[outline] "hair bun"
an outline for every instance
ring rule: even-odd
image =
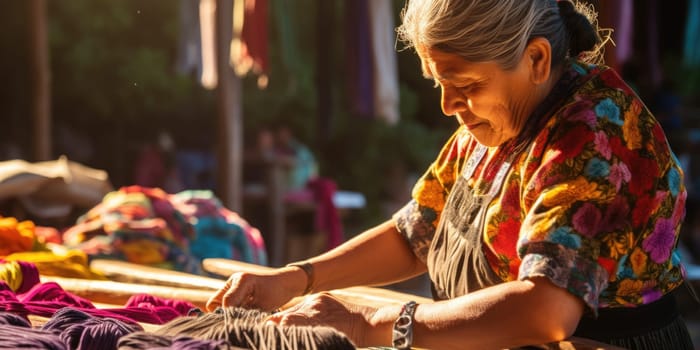
[[[560,14],[568,33],[570,41],[569,46],[570,56],[578,56],[580,53],[593,50],[598,40],[597,34],[593,26],[585,15],[577,11],[572,2],[565,0],[558,0],[557,2]]]
[[[575,8],[573,4],[569,1],[565,1],[559,0],[557,2],[561,16],[564,18],[570,17],[575,15],[578,13]]]

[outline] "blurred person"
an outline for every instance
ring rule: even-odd
[[[178,170],[175,154],[176,149],[173,137],[167,131],[160,131],[157,135],[155,142],[151,141],[146,142],[142,147],[137,158],[134,169],[134,184],[146,187],[157,188],[163,189],[166,193],[176,193],[185,189]]]
[[[287,169],[287,189],[292,191],[302,189],[307,185],[308,181],[318,176],[318,166],[315,157],[309,148],[295,137],[291,128],[283,124],[279,126],[275,132],[275,154],[281,162]]]

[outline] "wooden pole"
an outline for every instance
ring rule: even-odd
[[[46,0],[28,0],[29,9],[28,13],[29,17],[30,33],[31,80],[32,92],[31,109],[33,124],[33,137],[34,141],[33,156],[35,161],[44,161],[52,158],[51,117],[51,91],[50,87],[51,79],[49,52],[47,34],[47,9]]]
[[[188,301],[200,308],[206,309],[206,303],[213,294],[212,290],[190,289],[167,286],[128,283],[98,280],[93,280],[69,278],[53,276],[41,276],[41,283],[52,282],[56,282],[66,291],[90,300],[91,302],[124,305],[130,297],[140,294],[148,294],[161,298]]]
[[[361,286],[332,290],[330,293],[342,299],[363,305],[379,307],[391,304],[402,304],[410,300],[425,304],[426,303],[431,303],[432,299],[416,295],[389,290],[381,288]],[[229,276],[235,272],[256,273],[262,273],[274,270],[268,267],[246,263],[229,259],[217,258],[208,258],[203,260],[203,266],[205,271],[224,276]]]
[[[218,279],[177,271],[143,265],[115,260],[99,259],[95,259],[90,262],[90,269],[98,272],[105,276],[110,280],[116,282],[164,286],[200,290],[217,290],[223,287],[225,283],[223,279]]]
[[[242,92],[241,82],[230,65],[230,48],[232,37],[233,4],[232,0],[217,0],[216,5],[216,63],[218,74],[217,97],[218,124],[217,185],[217,192],[223,204],[228,208],[236,212],[242,212],[242,193],[243,131]]]

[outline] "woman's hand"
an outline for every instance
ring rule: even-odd
[[[248,273],[242,272],[231,274],[225,285],[212,296],[207,303],[207,310],[212,311],[218,307],[236,307],[253,308],[268,311],[276,310],[296,296],[301,295],[305,287],[307,278],[302,270],[297,268],[281,268],[270,272]]]
[[[283,311],[276,313],[269,317],[267,321],[285,326],[289,325],[324,326],[332,327],[343,333],[357,346],[368,346],[372,339],[373,327],[371,321],[378,309],[372,307],[348,303],[326,292],[308,296],[299,303]]]

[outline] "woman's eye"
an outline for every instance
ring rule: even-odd
[[[474,91],[476,90],[481,86],[477,83],[473,83],[469,84],[461,86],[457,86],[457,88],[463,91]]]

